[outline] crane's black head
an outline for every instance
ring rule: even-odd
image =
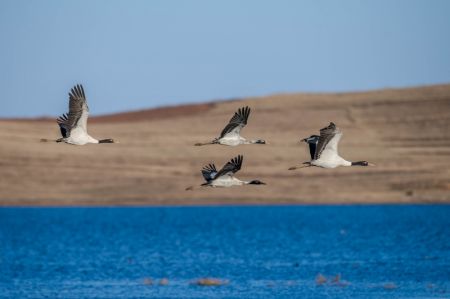
[[[310,137],[302,139],[301,141],[308,143],[314,143],[318,142],[318,141],[320,137],[321,136],[315,135],[311,135]]]
[[[266,141],[261,139],[259,139],[255,141],[255,144],[266,144]]]
[[[249,182],[249,184],[260,185],[265,185],[267,184],[259,180],[253,180]]]
[[[375,165],[366,161],[359,161],[355,162],[352,162],[351,166],[375,166]]]
[[[114,143],[114,140],[112,139],[103,139],[98,141],[100,142],[98,143]]]

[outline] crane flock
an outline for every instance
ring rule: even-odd
[[[69,112],[57,118],[57,123],[59,126],[62,137],[53,141],[77,145],[108,143],[116,143],[112,138],[98,140],[90,136],[87,131],[87,122],[89,114],[89,110],[83,86],[80,83],[73,87],[69,93]],[[374,164],[366,161],[358,161],[354,162],[348,161],[338,155],[338,145],[343,133],[332,121],[328,126],[320,130],[320,135],[312,135],[301,140],[309,146],[311,161],[303,162],[301,165],[290,167],[289,170],[310,167],[318,167],[328,169],[335,168],[341,166],[374,166]],[[256,179],[248,181],[240,180],[234,176],[242,167],[243,159],[243,155],[238,155],[228,162],[218,171],[213,163],[208,164],[200,170],[205,181],[200,187],[225,187],[249,185],[266,185],[266,183]],[[221,131],[220,136],[215,138],[208,142],[200,143],[196,143],[195,146],[211,145],[216,144],[230,146],[235,146],[249,144],[259,144],[263,145],[267,142],[262,139],[253,139],[247,140],[240,135],[241,131],[247,124],[249,116],[251,111],[250,107],[246,106],[238,109],[223,130]],[[194,190],[193,186],[186,188],[186,190]],[[40,140],[46,142],[51,140],[45,139]]]

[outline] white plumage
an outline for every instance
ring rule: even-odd
[[[64,114],[57,119],[57,122],[60,128],[62,138],[55,141],[76,145],[84,145],[90,143],[115,143],[112,139],[97,140],[89,135],[87,129],[87,120],[89,115],[89,111],[83,87],[82,85],[76,85],[71,90],[69,94],[69,113]]]
[[[354,162],[348,161],[341,157],[338,152],[338,146],[343,134],[341,130],[332,122],[328,126],[320,130],[320,136],[314,135],[301,140],[309,144],[311,157],[311,161],[303,163],[303,165],[299,167],[291,167],[290,170],[292,170],[305,167],[314,166],[325,168],[335,168],[341,166],[374,166],[374,165],[365,161],[360,161]]]
[[[235,178],[234,175],[236,173],[241,169],[243,159],[243,155],[239,155],[225,164],[221,170],[217,171],[214,164],[210,164],[203,167],[201,171],[204,178],[206,182],[200,186],[221,187],[226,187],[247,185],[251,184],[256,185],[264,185],[266,184],[258,180],[245,181]],[[185,190],[192,190],[194,187],[189,187]]]
[[[243,144],[265,144],[265,141],[260,139],[248,140],[240,136],[240,130],[246,126],[251,109],[247,106],[245,107],[239,108],[222,131],[219,137],[214,139],[210,142],[202,143],[197,143],[194,145],[198,146],[212,144],[218,144],[231,146],[235,146]]]

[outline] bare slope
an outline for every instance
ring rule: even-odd
[[[90,121],[90,134],[100,138],[113,137],[121,143],[80,146],[39,142],[40,138],[57,138],[58,129],[54,121],[36,120],[0,120],[0,205],[94,205],[175,204],[300,203],[450,202],[450,84],[409,89],[339,94],[302,94],[280,95],[234,101],[133,112],[95,118]],[[342,168],[331,170],[312,168],[288,172],[289,167],[308,159],[307,147],[298,141],[327,125],[330,120],[336,123],[345,131],[340,146],[341,155],[351,160],[366,160],[376,163],[377,167]],[[243,179],[257,178],[267,182],[268,186],[249,186],[238,188],[185,191],[186,186],[202,184],[200,169],[205,163],[215,162],[219,168],[236,154],[244,154],[243,168],[237,175]],[[193,147],[194,142],[207,141],[218,135],[235,110],[244,104],[253,107],[248,126],[242,132],[245,137],[267,139],[268,145],[253,145],[234,147],[215,146]]]

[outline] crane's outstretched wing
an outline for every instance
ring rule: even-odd
[[[67,138],[69,137],[69,133],[66,128],[65,126],[65,122],[69,121],[68,120],[67,114],[64,114],[57,118],[57,122],[60,128],[60,131],[63,138]]]
[[[87,129],[87,120],[89,112],[84,91],[82,85],[78,84],[72,88],[69,94],[69,113],[62,116],[57,119],[59,125],[63,136],[70,137],[70,131],[74,128],[80,126],[86,131]]]
[[[301,140],[304,141],[309,144],[310,157],[311,155],[311,160],[314,160],[316,150],[320,136],[316,135],[312,135],[309,137]]]
[[[247,123],[247,122],[251,109],[247,106],[243,107],[238,109],[238,110],[230,120],[228,124],[226,126],[222,131],[219,138],[223,138],[225,135],[230,134],[235,134],[239,135],[241,130]]]
[[[328,126],[320,130],[320,135],[318,143],[315,151],[314,158],[315,160],[319,159],[322,155],[322,154],[326,149],[327,155],[333,156],[338,154],[338,144],[342,134],[332,121]]]
[[[205,166],[204,166],[201,171],[204,178],[207,182],[209,182],[213,180],[218,172],[217,172],[216,168],[214,164],[209,164]]]
[[[242,161],[243,161],[243,157],[242,155],[238,155],[238,156],[234,158],[223,166],[223,168],[216,174],[214,179],[216,179],[222,176],[227,176],[225,175],[232,176],[241,169]]]

